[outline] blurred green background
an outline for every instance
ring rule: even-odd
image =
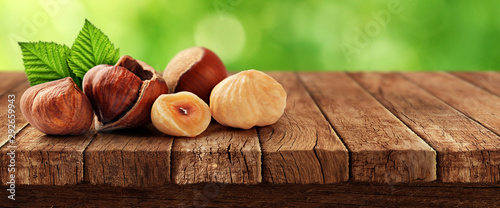
[[[183,49],[198,45],[207,47],[215,51],[225,63],[229,70],[241,70],[253,68],[263,70],[407,70],[500,70],[500,1],[477,2],[462,0],[417,0],[339,1],[316,0],[300,1],[278,0],[271,1],[243,0],[163,0],[141,1],[134,0],[108,1],[44,0],[22,1],[0,0],[0,70],[23,70],[22,57],[16,41],[53,41],[71,46],[86,18],[103,31],[120,50],[121,55],[127,54],[144,61],[161,71],[175,54]]]

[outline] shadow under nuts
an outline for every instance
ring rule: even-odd
[[[152,105],[158,96],[168,92],[167,85],[161,76],[150,66],[142,61],[136,60],[128,56],[122,56],[116,65],[98,65],[89,70],[84,77],[83,82],[83,90],[89,99],[97,118],[95,124],[96,130],[103,131],[143,126],[151,123],[150,114]]]
[[[87,98],[70,77],[62,79],[48,82],[31,87],[25,91],[21,98],[20,108],[23,115],[29,121],[33,127],[47,134],[54,135],[77,135],[82,134],[88,130],[92,125],[93,115],[91,104]]]
[[[281,84],[265,73],[255,70],[249,70],[240,72],[225,79],[213,88],[210,97],[210,107],[213,118],[223,125],[244,129],[249,129],[255,126],[265,126],[275,123],[282,115],[286,106],[286,93]]]

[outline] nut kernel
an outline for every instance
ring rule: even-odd
[[[206,103],[194,94],[190,92],[180,92],[173,94],[165,94],[158,97],[154,103],[151,112],[151,119],[154,126],[160,131],[166,134],[174,136],[194,137],[204,132],[210,123],[211,119],[210,109]]]
[[[213,116],[220,124],[237,128],[245,129],[249,129],[255,126],[265,126],[275,123],[282,115],[286,106],[286,93],[281,84],[265,73],[255,70],[246,70],[238,73],[227,78],[214,87],[211,93],[210,100],[210,108]]]

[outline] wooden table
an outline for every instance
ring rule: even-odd
[[[8,152],[15,150],[17,202],[25,206],[61,206],[64,200],[84,202],[97,207],[106,203],[124,206],[137,202],[159,205],[200,205],[212,206],[223,202],[232,205],[241,205],[242,201],[250,205],[331,206],[335,205],[356,206],[412,206],[416,203],[426,206],[444,205],[451,206],[500,204],[500,73],[494,72],[464,73],[426,72],[410,73],[269,73],[282,84],[288,94],[286,112],[275,125],[242,130],[222,126],[213,121],[206,132],[195,138],[176,138],[164,135],[149,126],[143,128],[102,133],[91,130],[81,136],[47,136],[32,127],[23,117],[18,107],[21,95],[29,86],[23,73],[3,72],[0,84],[1,153],[0,172],[2,190],[6,187],[10,174],[7,169],[10,162]],[[14,144],[7,143],[7,115],[8,95],[16,95],[16,138]],[[2,191],[0,202],[5,202],[8,192]]]

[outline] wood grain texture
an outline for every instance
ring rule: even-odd
[[[175,138],[172,150],[172,181],[177,184],[189,184],[207,182],[231,183],[240,184],[254,184],[262,182],[261,167],[261,151],[257,134],[255,129],[245,130],[235,129],[223,126],[213,120],[207,130],[200,135],[194,138]]]
[[[7,166],[10,158],[7,153],[14,149],[16,154],[15,163],[16,184],[27,185],[63,185],[80,183],[83,179],[83,152],[92,139],[95,131],[89,131],[82,135],[76,136],[48,136],[29,125],[17,134],[16,148],[9,148],[5,146],[0,149],[1,161],[0,168],[2,184],[6,184],[8,176]]]
[[[350,151],[350,169],[351,179],[355,181],[364,181],[390,183],[425,181],[432,181],[436,179],[436,152],[377,101],[361,88],[357,83],[344,73],[301,73],[300,75],[312,96]]]
[[[498,96],[500,96],[500,72],[453,72],[452,74],[465,80],[475,85],[480,87],[485,90]]]
[[[85,152],[85,181],[89,181],[92,184],[107,184],[115,186],[130,187],[148,187],[161,186],[170,183],[171,179],[171,150],[173,141],[173,137],[167,136],[159,132],[150,125],[147,127],[101,133],[97,133],[95,138],[90,144]]]
[[[8,92],[20,85],[26,82],[27,84],[28,80],[23,72],[0,72],[0,76],[2,80],[0,83],[0,95],[4,95],[3,94]]]
[[[10,104],[8,100],[8,96],[12,94],[15,95],[15,103],[14,101],[15,109],[14,107],[15,113],[15,132],[17,133],[29,123],[23,116],[19,107],[21,97],[25,90],[29,88],[30,86],[27,81],[23,81],[14,85],[16,87],[11,88],[4,93],[0,97],[0,148],[10,140],[8,136],[8,105]]]
[[[422,73],[403,73],[404,76],[410,80],[423,88],[427,91],[461,112],[480,123],[500,136],[500,97],[490,93],[478,87],[448,73]]]
[[[296,74],[292,73],[272,73],[270,75],[282,84],[287,93],[287,106],[284,114],[274,125],[257,128],[259,134],[263,157],[263,177],[265,182],[275,183],[298,183],[302,184],[321,183],[319,184],[347,181],[349,177],[348,154],[347,150],[344,146],[299,80]]]
[[[461,113],[398,74],[392,73],[358,73],[350,75],[403,122],[412,129],[438,152],[438,172],[439,180],[446,182],[495,182],[500,180],[500,137],[476,122]]]
[[[3,194],[0,198],[0,204],[4,207],[500,207],[500,188],[497,184],[483,185],[453,184],[439,184],[433,183],[422,185],[383,185],[348,183],[328,185],[300,185],[292,184],[280,185],[270,184],[248,185],[205,184],[187,185],[168,185],[157,188],[143,189],[100,186],[85,184],[58,187],[52,186],[21,186],[17,188],[18,194],[15,201],[8,200]],[[5,190],[6,186],[0,186],[0,189]]]
[[[432,181],[438,175],[441,181],[481,182],[498,183],[500,176],[500,162],[498,136],[500,125],[499,113],[498,73],[405,73],[397,78],[381,76],[379,81],[368,79],[363,83],[354,76],[369,92],[344,73],[302,73],[297,77],[290,73],[271,73],[278,81],[282,82],[289,95],[286,113],[275,125],[244,131],[221,126],[213,121],[209,129],[197,139],[172,138],[159,133],[150,126],[146,128],[95,134],[92,130],[81,136],[47,136],[31,127],[21,114],[18,107],[22,93],[30,86],[22,73],[0,73],[8,79],[0,84],[0,155],[0,184],[6,184],[9,159],[6,153],[12,149],[7,146],[7,94],[16,94],[16,147],[17,183],[25,185],[47,184],[51,186],[84,183],[82,190],[92,191],[88,186],[105,185],[132,187],[128,192],[139,187],[153,187],[151,193],[159,186],[168,187],[178,191],[192,185],[175,186],[171,183],[184,184],[211,182],[253,184],[262,182],[303,184],[275,190],[275,195],[261,196],[261,200],[269,200],[273,197],[283,197],[288,200],[276,201],[276,205],[289,204],[298,206],[365,205],[354,198],[358,193],[370,198],[369,202],[384,205],[383,198],[387,197],[403,206],[416,199],[407,194],[402,201],[395,196],[380,197],[359,191],[350,192],[346,195],[339,195],[339,203],[327,200],[337,194],[324,189],[317,189],[318,201],[305,200],[311,196],[286,191],[290,188],[304,191],[308,191],[297,187],[311,187],[307,183],[333,183],[346,180],[346,149],[341,149],[342,141],[350,154],[350,176],[353,181],[381,182],[386,183],[399,182]],[[245,199],[245,192],[258,193],[248,189],[240,189],[239,201],[225,200],[237,206],[237,202]],[[110,191],[107,200],[92,199],[96,203],[101,202],[112,203],[117,201]],[[142,194],[142,199],[125,199],[127,203],[140,200],[146,205],[151,198]],[[176,200],[155,195],[158,204]],[[441,204],[429,195],[420,196],[432,204]],[[438,151],[438,166],[436,171],[436,152],[419,137],[425,140]],[[373,84],[383,85],[382,90],[371,90]],[[268,190],[281,186],[265,184]],[[459,203],[450,202],[443,205],[453,206]],[[72,198],[63,191],[60,195]],[[439,191],[440,196],[446,197],[446,193]],[[229,189],[224,196],[232,196]],[[443,189],[452,193],[454,188]],[[348,203],[342,196],[349,200],[356,202]],[[464,197],[459,202],[468,202]],[[221,189],[227,186],[220,183]],[[369,94],[380,100],[381,104]],[[383,95],[384,101],[377,94]]]

